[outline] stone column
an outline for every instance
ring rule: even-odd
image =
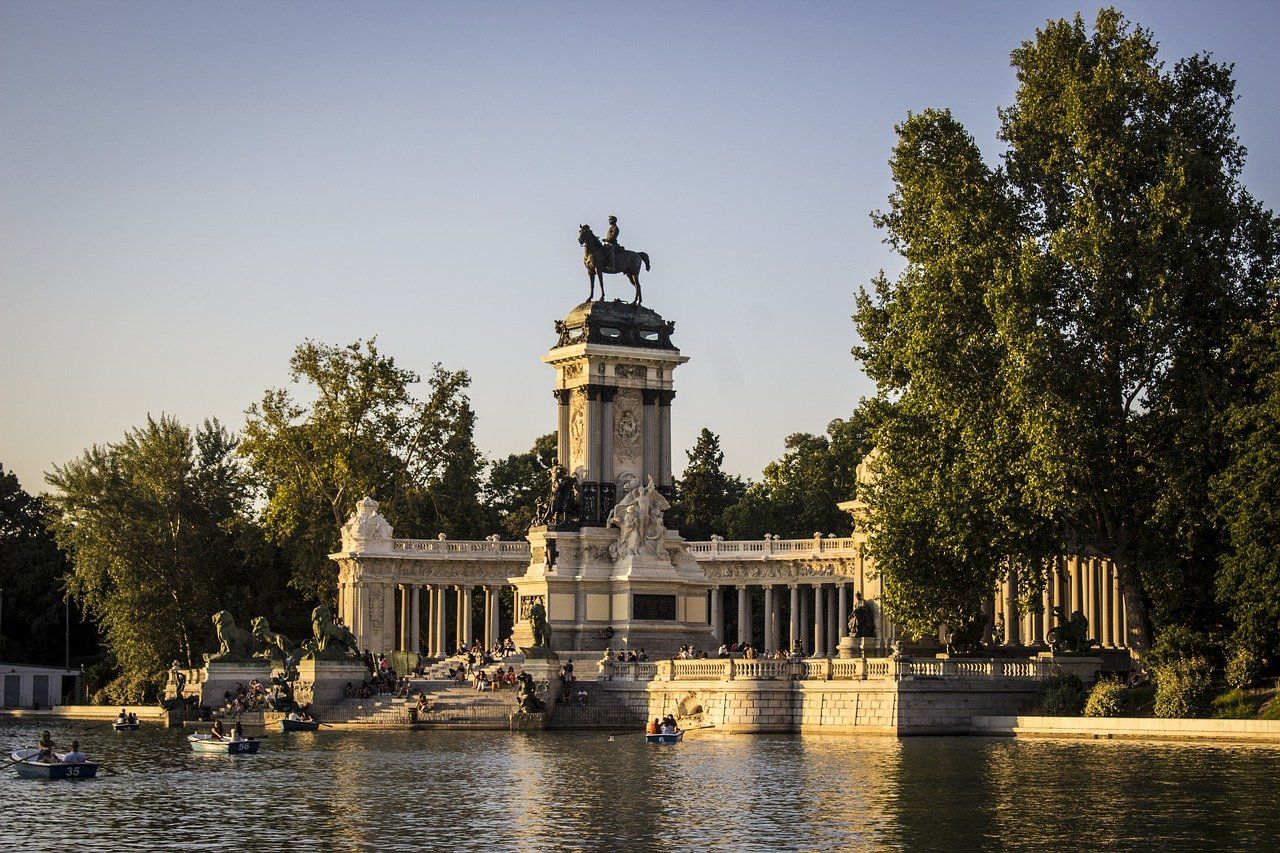
[[[368,618],[366,613],[367,595],[364,582],[354,582],[353,587],[353,601],[352,623],[348,626],[354,634],[361,649],[367,648],[367,630]]]
[[[751,643],[751,602],[750,589],[746,584],[738,586],[738,622],[737,643],[742,644]]]
[[[662,390],[658,397],[659,436],[658,445],[659,461],[658,465],[659,475],[655,480],[659,486],[669,490],[672,486],[671,417],[671,404],[676,392],[672,390]]]
[[[986,620],[983,632],[983,643],[988,645],[992,642],[994,634],[994,625],[996,609],[996,603],[999,596],[999,589],[998,584],[996,588],[984,601],[983,610],[983,614]]]
[[[764,651],[773,651],[776,647],[774,633],[773,610],[775,602],[774,588],[772,584],[766,584],[764,588],[764,616],[765,620],[764,643]]]
[[[381,639],[381,645],[379,650],[385,653],[395,649],[396,608],[395,604],[396,592],[396,585],[389,583],[382,584],[383,592],[383,633]]]
[[[841,583],[836,586],[838,601],[837,620],[838,618],[837,631],[838,635],[837,646],[839,643],[839,639],[848,635],[848,622],[849,618],[848,607],[848,585]]]
[[[1035,647],[1042,646],[1044,641],[1044,634],[1043,623],[1044,615],[1043,598],[1044,590],[1042,590],[1042,594],[1037,597],[1040,607],[1038,611],[1032,611],[1029,615],[1028,619],[1030,628],[1028,640],[1029,644]],[[1033,607],[1036,602],[1033,601]]]
[[[808,654],[812,651],[811,644],[812,636],[810,632],[810,617],[809,600],[811,596],[807,593],[800,595],[800,632],[801,654]],[[812,589],[811,585],[806,585],[806,589]]]
[[[824,657],[826,652],[826,615],[825,588],[821,585],[815,585],[813,589],[814,605],[814,634],[813,657]]]
[[[1070,557],[1069,568],[1071,595],[1070,593],[1071,607],[1068,616],[1077,611],[1086,616],[1084,585],[1083,561],[1078,555]]]
[[[1096,562],[1092,557],[1084,561],[1082,568],[1084,579],[1083,587],[1085,596],[1085,607],[1084,614],[1088,621],[1089,638],[1094,639],[1100,638],[1099,621],[1097,614],[1097,599]]]
[[[1053,590],[1056,583],[1056,577],[1052,563],[1048,570],[1048,574],[1041,598],[1041,630],[1039,641],[1040,645],[1047,645],[1049,632],[1054,624],[1052,614]]]
[[[1017,576],[1011,569],[1007,576],[1004,599],[1004,614],[1006,638],[1005,646],[1022,646],[1018,609],[1017,605],[1018,593]]]
[[[614,453],[613,443],[614,439],[614,399],[618,389],[614,386],[600,386],[600,392],[602,419],[600,432],[601,440],[600,469],[599,474],[595,479],[602,483],[614,483],[613,461]],[[602,506],[601,513],[602,518],[607,514]]]
[[[795,584],[789,585],[790,593],[789,638],[788,653],[799,646],[801,641],[799,587]]]
[[[838,604],[837,599],[840,593],[840,587],[837,583],[827,593],[827,617],[826,650],[828,656],[834,656],[839,642],[839,626],[837,618],[838,610]]]
[[[412,586],[410,644],[409,651],[421,655],[421,621],[420,598],[420,587],[416,584]]]
[[[487,650],[492,647],[494,639],[494,629],[492,623],[492,606],[493,592],[491,586],[485,585],[481,588],[484,596],[482,627],[482,642],[485,649]]]
[[[657,406],[659,393],[659,389],[642,389],[643,419],[642,468],[640,478],[641,482],[645,481],[646,476],[653,475],[655,483],[660,483],[660,473],[658,466],[659,428]]]
[[[710,611],[713,636],[718,643],[724,643],[723,606],[723,593],[721,587],[717,586],[710,589]]]
[[[570,465],[570,405],[571,391],[567,389],[556,389],[553,393],[557,401],[557,422],[558,426],[557,435],[558,440],[557,451],[557,462],[568,470]]]
[[[463,633],[462,644],[469,648],[473,642],[474,636],[473,608],[474,598],[474,587],[468,586],[463,589],[463,613],[462,617]]]
[[[447,646],[446,615],[447,587],[439,584],[436,588],[436,620],[435,627],[437,655],[442,658],[448,657],[451,651]]]
[[[593,383],[584,386],[586,397],[586,477],[588,481],[600,482],[602,469],[601,446],[601,434],[603,430],[602,405],[600,394],[601,386]]]
[[[1110,580],[1112,595],[1112,634],[1115,647],[1122,648],[1127,647],[1123,618],[1123,600],[1120,585],[1118,567],[1112,562],[1110,568]]]

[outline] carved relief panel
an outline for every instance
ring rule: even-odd
[[[639,474],[641,466],[643,449],[643,412],[640,394],[636,389],[620,389],[615,396],[613,408],[614,452],[614,467],[615,475],[620,475],[625,471]]]
[[[569,427],[570,472],[587,464],[586,453],[587,430],[586,415],[586,397],[580,389],[575,389],[572,394],[570,402]]]

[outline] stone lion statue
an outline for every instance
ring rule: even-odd
[[[311,619],[313,637],[304,644],[308,657],[314,660],[330,660],[359,659],[361,655],[358,641],[349,629],[344,626],[336,624],[328,607],[321,605],[312,610]]]
[[[216,654],[204,656],[206,664],[214,662],[248,662],[252,660],[254,652],[254,637],[250,632],[236,626],[234,618],[229,611],[223,610],[213,615],[212,619],[219,644],[219,650]]]
[[[545,708],[545,703],[537,696],[537,688],[531,675],[526,672],[521,672],[517,678],[518,685],[517,690],[518,713],[525,714],[533,714],[542,712]]]
[[[292,654],[293,644],[285,635],[272,631],[267,618],[259,616],[251,619],[251,631],[258,649],[253,656],[271,661],[273,664],[284,665]]]
[[[1048,632],[1047,641],[1054,651],[1065,653],[1083,653],[1089,651],[1093,642],[1089,637],[1089,627],[1087,618],[1079,611],[1075,611],[1068,617],[1064,608],[1059,606],[1054,608],[1054,615],[1059,623]]]
[[[540,602],[534,602],[530,608],[528,618],[532,635],[533,647],[551,649],[550,632],[545,609]]]

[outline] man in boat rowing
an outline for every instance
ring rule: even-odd
[[[79,764],[84,763],[88,760],[86,754],[80,751],[80,745],[78,740],[73,740],[71,746],[71,751],[62,756],[62,763],[69,764]]]
[[[226,737],[223,728],[221,719],[216,719],[213,724],[210,735],[214,740],[226,740]]]
[[[128,716],[125,709],[121,708],[120,712],[115,721],[118,724],[126,724],[128,721]]]

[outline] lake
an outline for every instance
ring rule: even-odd
[[[258,756],[196,755],[187,748],[184,731],[146,726],[138,733],[116,733],[104,722],[60,720],[49,726],[60,749],[77,737],[91,758],[120,774],[77,783],[19,779],[10,768],[0,778],[1,848],[146,850],[161,845],[191,849],[355,849],[610,848],[706,850],[1018,848],[1022,849],[1271,847],[1280,836],[1275,775],[1280,748],[1107,741],[1042,741],[969,737],[697,736],[675,746],[650,746],[637,734],[590,732],[505,733],[456,731],[271,733]],[[34,743],[42,726],[3,719],[0,742],[10,749]]]

